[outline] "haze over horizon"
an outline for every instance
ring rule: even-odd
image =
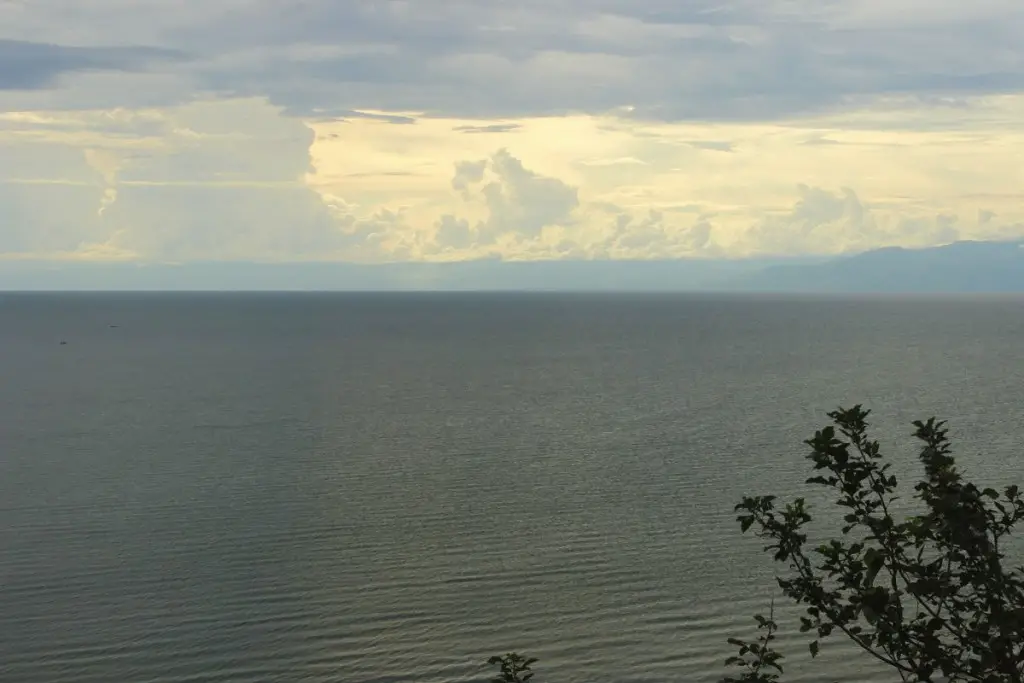
[[[844,254],[886,246],[927,247],[956,241],[1024,238],[1023,170],[1024,146],[1024,5],[1006,0],[974,2],[898,0],[711,2],[529,0],[510,7],[493,0],[432,0],[428,2],[213,0],[204,3],[44,0],[3,0],[0,11],[0,261],[155,263],[336,261],[362,263],[492,260],[707,259]]]

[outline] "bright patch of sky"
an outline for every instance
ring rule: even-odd
[[[691,0],[394,0],[210,0],[200,3],[144,0],[0,0],[0,258],[153,261],[247,260],[442,261],[500,257],[505,259],[723,257],[775,254],[833,254],[891,245],[928,246],[957,240],[1024,237],[1024,6],[1017,0]]]

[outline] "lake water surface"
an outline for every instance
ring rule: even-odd
[[[1023,483],[1024,299],[834,300],[660,296],[504,295],[22,295],[0,294],[0,680],[21,683],[151,683],[292,681],[358,683],[483,681],[488,655],[515,649],[540,658],[536,683],[717,681],[730,637],[751,635],[752,614],[768,608],[774,568],[756,540],[740,535],[732,508],[743,494],[801,492],[808,469],[802,444],[835,405],[862,402],[876,411],[876,435],[892,450],[901,472],[913,472],[909,421],[933,415],[950,418],[965,469],[987,484]],[[790,651],[792,680],[885,681],[869,661],[836,640],[811,664],[799,637]]]

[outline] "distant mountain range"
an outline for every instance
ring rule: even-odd
[[[658,291],[800,293],[915,293],[1024,292],[1024,242],[959,242],[946,246],[922,249],[885,248],[837,258],[806,257],[738,260],[572,261],[506,262],[491,260],[451,263],[410,263],[370,265],[325,262],[273,264],[231,262],[176,264],[101,264],[29,261],[0,261],[0,290],[138,290],[363,291]]]
[[[780,292],[883,293],[997,293],[1024,292],[1024,242],[975,242],[965,241],[939,247],[920,249],[886,248],[816,264],[789,264],[773,265],[734,278],[728,284],[728,289]]]
[[[257,291],[706,291],[725,287],[731,280],[773,266],[812,262],[803,259],[716,260],[696,259],[652,261],[550,261],[512,262],[485,260],[445,263],[401,263],[370,265],[330,262],[268,264],[237,262],[188,263],[183,265],[108,263],[0,261],[0,290],[57,290],[214,291],[218,290]]]

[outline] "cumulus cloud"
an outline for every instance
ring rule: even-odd
[[[599,202],[580,204],[575,189],[556,179],[539,177],[503,150],[492,158],[472,165],[478,180],[464,184],[458,170],[455,176],[470,202],[480,202],[486,209],[484,217],[475,222],[455,214],[444,214],[434,222],[434,250],[475,257],[488,256],[623,259],[710,258],[774,255],[854,253],[882,246],[924,247],[950,243],[966,237],[999,239],[1021,234],[1021,226],[998,221],[993,211],[981,210],[972,225],[949,212],[908,214],[870,206],[851,188],[828,189],[801,184],[792,189],[793,202],[789,210],[772,212],[750,221],[736,233],[736,217],[719,216],[696,207],[637,210]]]
[[[455,173],[452,179],[451,184],[452,188],[462,193],[468,198],[468,192],[471,186],[481,181],[488,166],[488,160],[479,160],[477,161],[465,161],[457,162],[455,166]]]
[[[170,261],[211,260],[295,260],[339,257],[343,244],[343,235],[317,196],[307,190],[287,187],[255,190],[243,187],[152,185],[128,185],[120,189],[116,202],[107,207],[103,217],[110,236],[106,244],[151,259]]]
[[[435,225],[436,231],[436,243],[441,249],[450,248],[457,250],[467,249],[473,246],[476,242],[477,235],[467,219],[458,217],[451,214],[444,214],[437,221]]]
[[[4,228],[0,235],[0,254],[69,254],[97,258],[129,255],[142,260],[174,261],[220,259],[260,260],[342,258],[354,243],[368,241],[381,231],[344,211],[333,210],[302,179],[310,169],[309,148],[313,133],[300,122],[278,116],[272,108],[239,102],[197,104],[167,112],[105,117],[103,136],[88,125],[95,115],[55,115],[38,118],[50,136],[26,136],[24,116],[8,116],[8,139],[0,135],[0,212]]]
[[[0,145],[0,254],[26,255],[76,251],[82,244],[103,238],[103,231],[96,214],[103,197],[102,181],[87,163],[81,151],[72,147],[53,145],[42,146],[19,140]],[[54,177],[53,169],[62,169],[62,177]]]
[[[55,254],[75,252],[84,245],[103,238],[104,230],[96,216],[96,208],[101,198],[101,192],[87,185],[30,184],[9,184],[0,184],[0,255],[48,257]]]
[[[613,116],[540,117],[517,120],[517,127],[468,136],[462,131],[497,125],[486,119],[444,119],[411,112],[368,112],[372,116],[300,120],[261,99],[204,100],[170,108],[0,112],[0,258],[51,257],[149,261],[230,260],[406,261],[476,259],[739,257],[757,254],[832,254],[890,245],[925,246],[959,239],[1018,237],[1024,233],[1019,159],[1024,152],[1024,97],[975,100],[965,107],[895,105],[782,123],[635,123]],[[804,145],[814,139],[833,139],[833,145]],[[390,116],[411,118],[415,123],[395,125]]]
[[[810,244],[827,253],[845,251],[863,241],[877,240],[879,229],[871,213],[852,189],[843,187],[836,194],[822,188],[798,185],[799,198],[790,211],[782,215],[766,217],[752,228],[751,243],[783,252],[796,246],[803,247]]]
[[[523,163],[502,148],[489,159],[489,168],[494,178],[479,188],[488,210],[488,217],[478,228],[483,235],[493,238],[503,234],[514,234],[530,237],[537,237],[546,226],[564,225],[572,221],[572,212],[579,206],[577,189],[556,178],[545,177],[524,167]]]
[[[944,213],[909,216],[889,213],[879,217],[851,188],[841,188],[836,193],[823,188],[800,185],[797,189],[800,196],[790,211],[783,214],[766,217],[752,226],[745,238],[748,248],[758,253],[786,254],[791,253],[837,254],[862,251],[880,246],[920,247],[947,244],[960,239],[962,226],[955,215]]]
[[[664,211],[650,210],[644,215],[634,215],[627,213],[620,213],[615,217],[611,234],[595,250],[596,254],[606,258],[654,258],[703,257],[720,256],[720,250],[713,241],[713,226],[708,217],[702,216],[688,220],[681,216],[667,217]]]
[[[450,214],[443,215],[436,224],[436,241],[439,247],[465,248],[470,245],[491,245],[501,240],[522,241],[536,241],[546,229],[570,225],[574,219],[573,214],[579,205],[577,189],[556,178],[543,176],[525,167],[521,161],[504,149],[500,149],[487,160],[457,162],[451,185],[469,204],[481,204],[485,209],[486,216],[471,226],[467,220]]]

